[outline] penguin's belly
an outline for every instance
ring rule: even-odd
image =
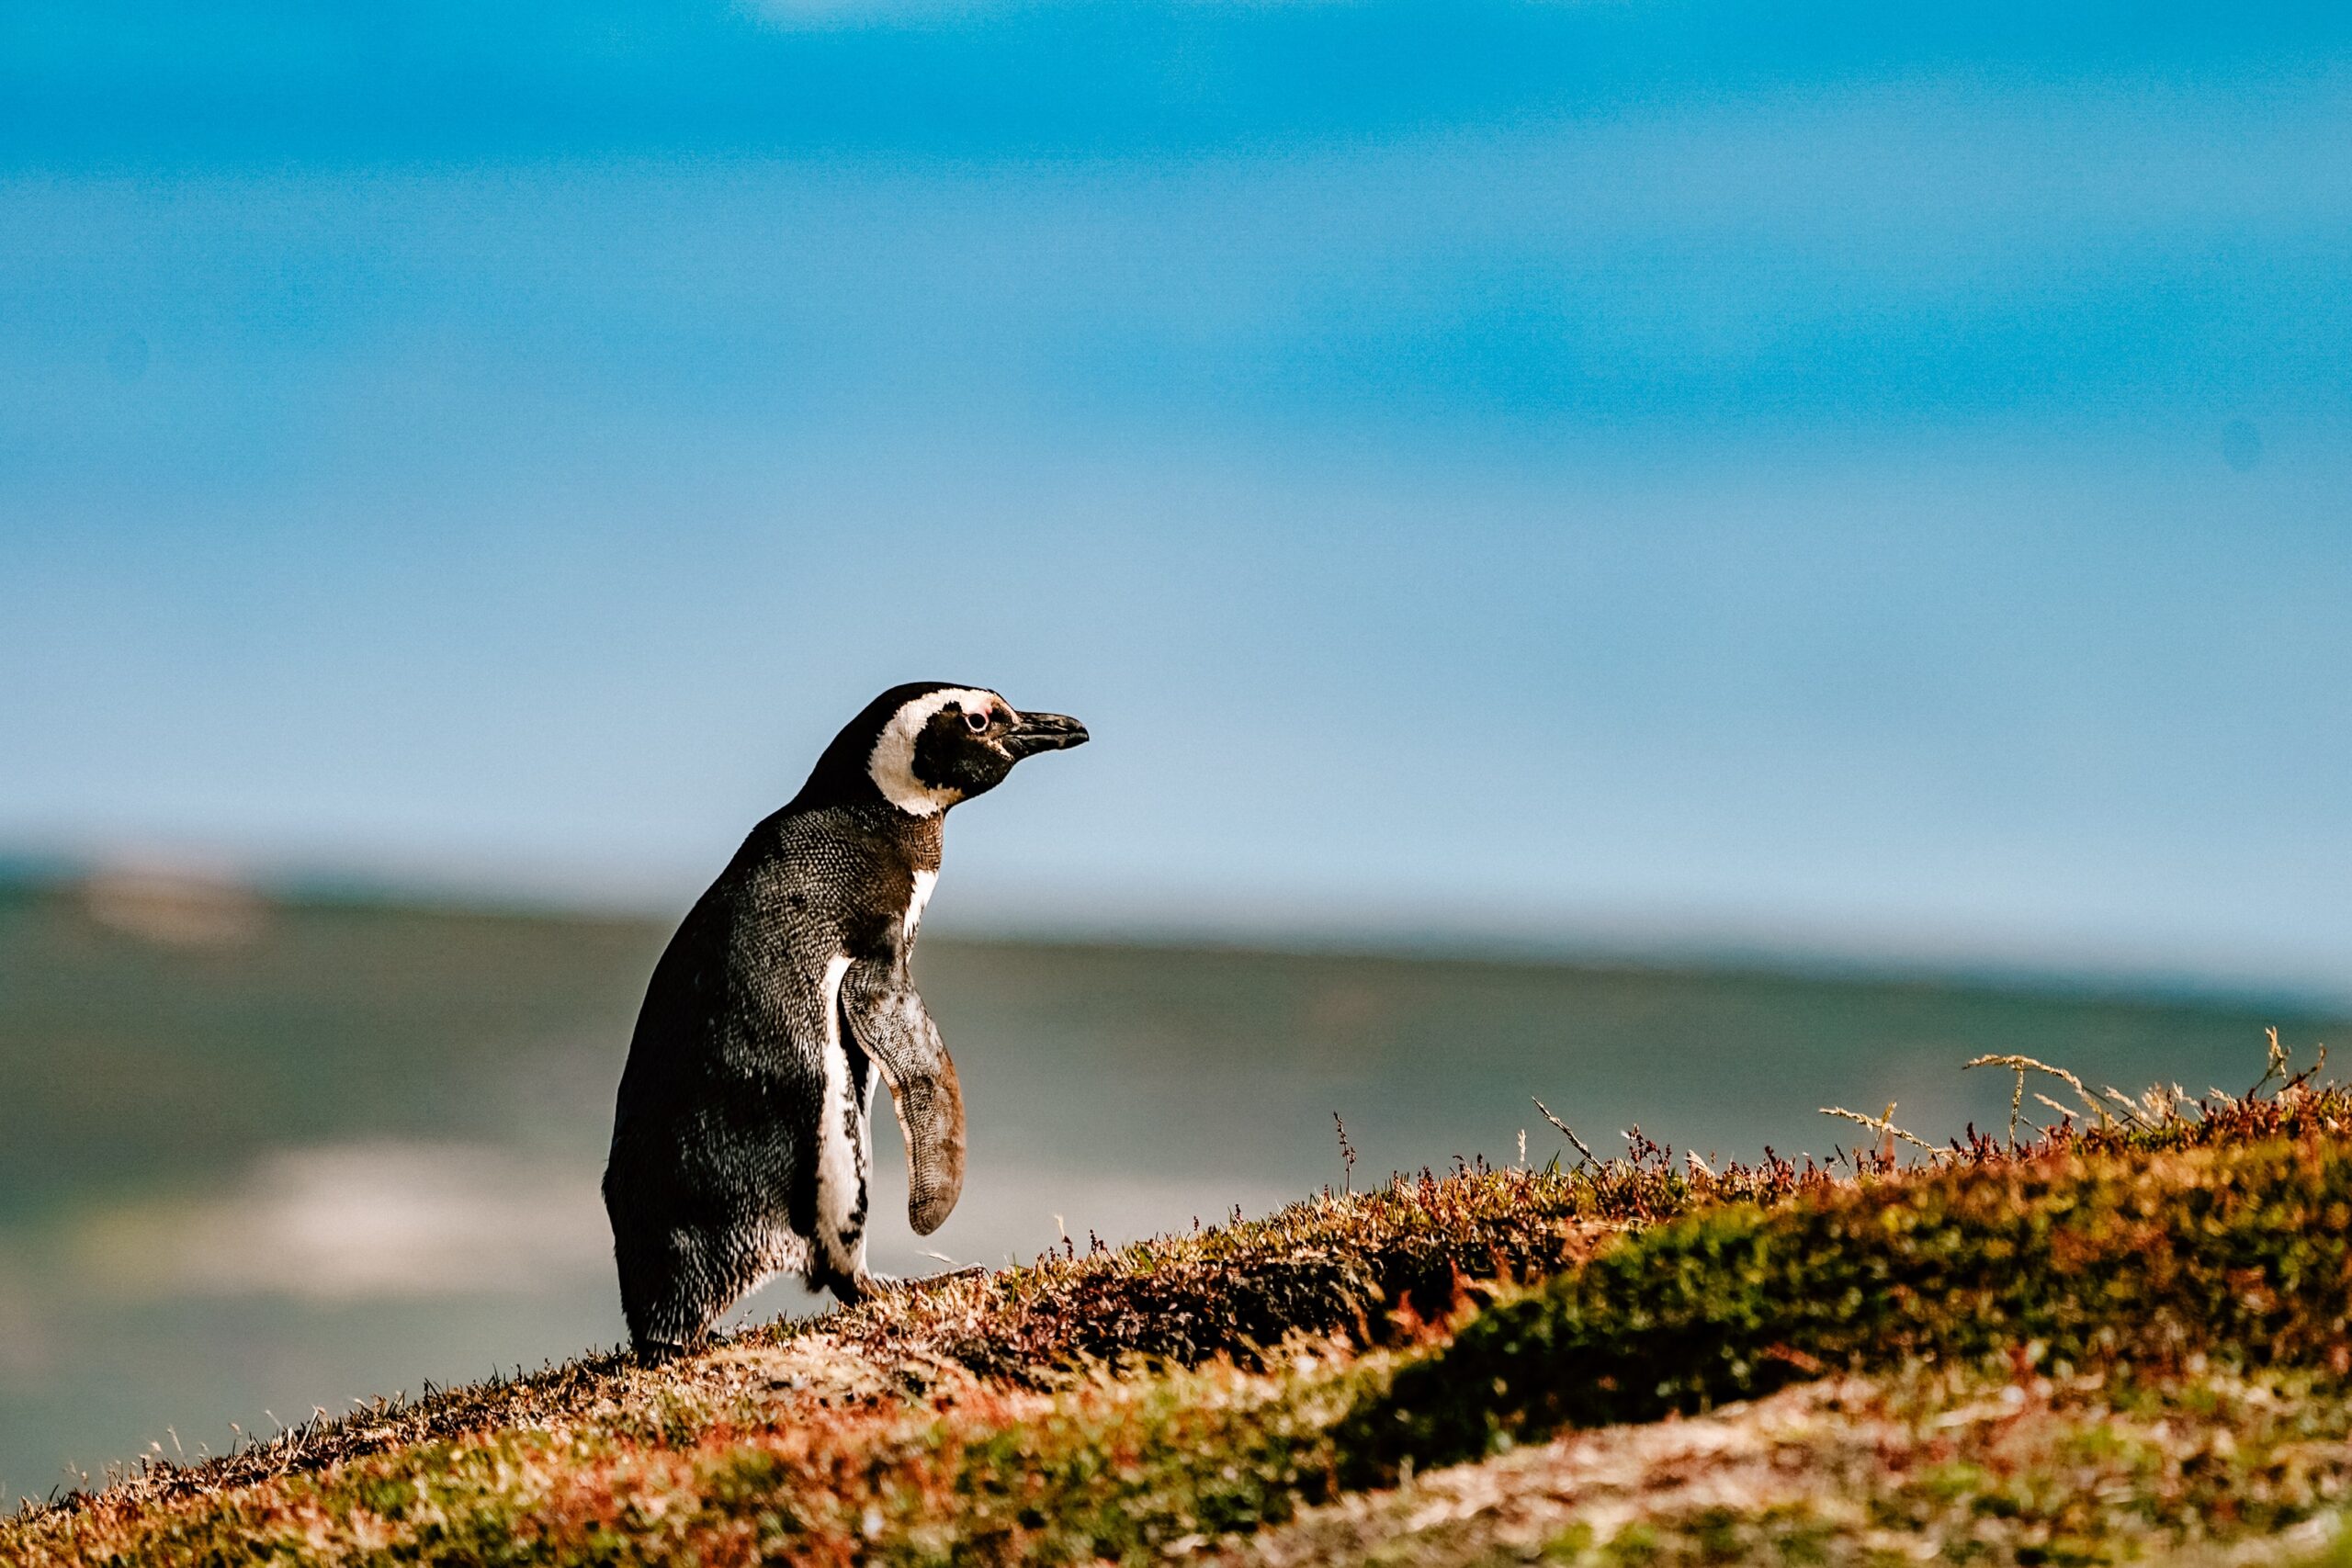
[[[817,1235],[811,1239],[833,1271],[852,1277],[864,1271],[863,1235],[866,1214],[866,1096],[870,1077],[862,1059],[853,1066],[851,1043],[843,1036],[839,993],[850,959],[837,953],[827,964],[822,981],[827,1026],[822,1055],[823,1080],[817,1127],[815,1156]]]

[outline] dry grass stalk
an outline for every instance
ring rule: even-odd
[[[1551,1112],[1540,1100],[1533,1100],[1533,1103],[1545,1120],[1563,1134],[1577,1150],[1583,1164],[1598,1167],[1602,1163],[1565,1122]]]
[[[1988,1066],[2008,1066],[2017,1073],[2017,1087],[2013,1094],[2009,1140],[2014,1146],[2026,1071],[2039,1071],[2060,1079],[2072,1088],[2099,1126],[2112,1125],[2115,1117],[2092,1096],[2079,1077],[2069,1070],[2018,1054],[1998,1054],[1978,1056],[1963,1064],[1963,1070]],[[2071,1112],[2037,1093],[2036,1099],[2069,1116]]]
[[[1891,1102],[1884,1115],[1874,1117],[1840,1107],[1822,1107],[1819,1113],[1850,1121],[1873,1129],[1888,1140],[1887,1154],[1891,1156],[1891,1141],[1898,1139],[1928,1153],[1932,1159],[1945,1157],[1951,1151],[1938,1148],[1894,1123],[1892,1118],[1895,1106]]]

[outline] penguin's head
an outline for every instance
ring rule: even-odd
[[[1061,715],[1020,712],[991,690],[934,682],[895,687],[877,697],[836,738],[811,780],[812,787],[831,770],[838,778],[854,765],[887,801],[912,816],[931,816],[996,786],[1024,757],[1083,744],[1090,737],[1080,722]]]

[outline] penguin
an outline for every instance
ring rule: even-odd
[[[993,690],[924,682],[886,690],[837,733],[792,801],[760,823],[678,928],[652,973],[623,1069],[604,1186],[627,1325],[639,1358],[655,1361],[699,1344],[728,1308],[769,1277],[791,1272],[844,1302],[860,1301],[887,1282],[865,1265],[871,1111],[877,1079],[891,1091],[910,1164],[909,1221],[919,1235],[934,1232],[956,1204],[964,1172],[964,1110],[955,1068],[910,976],[909,960],[941,865],[943,818],[953,806],[995,788],[1023,758],[1087,742],[1086,728],[1064,715],[1018,712]]]

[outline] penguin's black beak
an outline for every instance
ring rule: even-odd
[[[1083,744],[1091,738],[1085,727],[1076,719],[1065,716],[1045,713],[1028,713],[1003,737],[1002,745],[1016,761],[1042,751],[1062,750]]]

